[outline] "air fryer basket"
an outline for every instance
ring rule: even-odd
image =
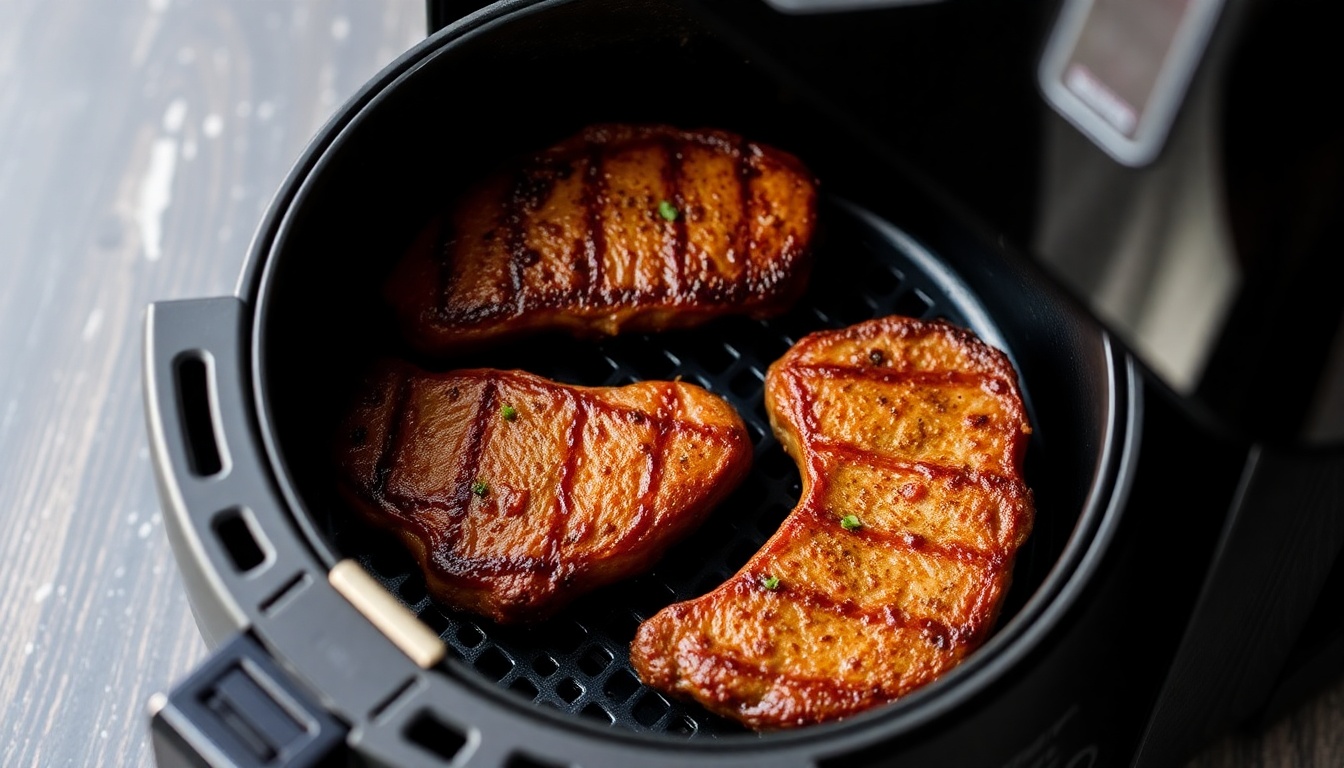
[[[358,523],[338,502],[326,500],[315,510],[325,535],[341,555],[356,558],[440,634],[458,658],[489,680],[531,701],[625,727],[697,736],[744,732],[736,723],[644,689],[629,666],[627,650],[639,623],[670,602],[700,595],[722,583],[755,553],[799,500],[799,471],[772,436],[762,400],[765,369],[802,335],[817,329],[838,328],[870,317],[894,314],[946,319],[975,329],[983,338],[999,341],[999,331],[960,282],[899,231],[886,227],[839,201],[822,206],[829,233],[818,255],[827,266],[818,272],[803,300],[784,316],[768,320],[726,319],[704,329],[654,335],[636,335],[598,342],[557,339],[504,346],[489,353],[452,361],[465,367],[523,368],[560,381],[589,385],[620,385],[642,380],[681,378],[723,395],[744,418],[755,446],[753,474],[695,534],[674,549],[648,574],[599,591],[577,602],[556,619],[528,629],[499,626],[468,614],[437,608],[426,594],[424,578],[398,541]],[[1044,524],[1020,554],[1012,598],[1003,615],[1010,617],[1044,578],[1062,544],[1056,529]]]
[[[1133,385],[1106,335],[1019,260],[900,175],[838,121],[752,64],[669,0],[501,3],[415,49],[333,120],[295,171],[260,230],[239,294],[254,311],[248,327],[258,436],[293,522],[326,566],[354,557],[451,647],[450,659],[433,671],[507,710],[597,738],[623,732],[657,746],[693,741],[797,744],[798,734],[750,735],[737,725],[642,687],[629,667],[627,648],[638,622],[670,602],[703,593],[727,578],[764,542],[798,499],[799,474],[770,434],[762,403],[763,373],[802,334],[887,314],[947,318],[1005,350],[1018,368],[1034,429],[1026,470],[1038,506],[1035,530],[1021,553],[996,635],[961,667],[905,700],[827,729],[842,735],[857,727],[887,738],[961,704],[1006,674],[1044,633],[1043,621],[1058,622],[1079,590],[1079,564],[1114,520],[1118,465]],[[349,384],[371,358],[391,354],[416,359],[400,342],[376,290],[392,262],[436,209],[466,184],[512,154],[545,146],[589,122],[650,121],[728,129],[796,153],[814,170],[824,192],[814,274],[808,292],[791,312],[765,321],[727,317],[701,329],[583,342],[548,337],[509,343],[463,360],[416,360],[429,368],[481,365],[521,368],[566,382],[600,386],[679,376],[725,396],[745,418],[756,448],[751,476],[691,538],[676,547],[647,575],[593,593],[541,627],[506,628],[434,605],[411,558],[392,539],[357,522],[335,495],[326,445]]]

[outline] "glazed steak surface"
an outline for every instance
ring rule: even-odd
[[[741,418],[724,400],[698,387],[678,382],[643,382],[617,388],[589,388],[563,385],[525,372],[476,369],[431,374],[403,363],[386,362],[377,366],[338,432],[336,459],[341,493],[369,522],[392,531],[409,547],[425,573],[431,595],[439,602],[509,624],[546,619],[580,594],[647,569],[676,541],[697,527],[712,507],[736,486],[749,468],[751,445]]]
[[[432,222],[396,266],[384,290],[405,335],[421,353],[441,354],[479,346],[482,342],[532,331],[561,329],[580,336],[610,335],[622,331],[654,331],[691,326],[725,313],[765,317],[786,309],[806,287],[816,216],[816,182],[796,156],[721,130],[683,130],[663,125],[598,124],[493,174],[463,194],[444,215]]]
[[[770,368],[766,380],[766,405],[775,434],[798,465],[804,482],[800,502],[769,541],[727,582],[706,595],[665,608],[641,624],[632,647],[632,662],[644,683],[759,729],[785,728],[838,719],[893,700],[939,677],[985,640],[1009,586],[1015,553],[1032,529],[1033,501],[1021,472],[1029,428],[1013,368],[1005,356],[966,331],[942,322],[889,317],[805,337]]]

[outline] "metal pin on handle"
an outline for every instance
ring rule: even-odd
[[[441,639],[351,558],[337,563],[330,571],[328,577],[329,583],[417,665],[427,669],[444,660],[445,647]]]

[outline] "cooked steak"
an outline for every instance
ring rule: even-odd
[[[667,607],[640,625],[632,649],[632,662],[645,683],[758,729],[780,729],[842,718],[905,695],[951,669],[987,638],[1010,582],[1015,553],[1031,531],[1033,496],[1023,481],[1022,462],[1030,430],[1010,361],[970,333],[945,323],[890,317],[805,337],[768,370],[765,401],[775,434],[801,468],[802,500],[768,542],[727,582],[706,595]]]
[[[671,544],[690,532],[747,473],[752,448],[740,416],[722,399],[694,385],[677,382],[643,382],[613,389],[566,386],[524,372],[477,369],[430,374],[406,364],[387,362],[377,367],[338,432],[336,455],[341,493],[369,522],[394,532],[408,547],[424,571],[431,595],[443,604],[481,614],[504,624],[545,619],[580,594],[649,568]]]
[[[687,327],[727,313],[765,317],[787,308],[805,289],[816,219],[816,184],[802,163],[791,154],[718,130],[685,131],[667,126],[611,124],[591,127],[482,180],[428,226],[394,269],[385,292],[409,341],[423,353],[443,354],[520,333],[557,329],[584,336]]]

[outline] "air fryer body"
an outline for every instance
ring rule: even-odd
[[[1234,430],[1276,443],[1339,442],[1344,433],[1338,405],[1323,415],[1331,374],[1327,369],[1344,314],[1344,302],[1321,282],[1342,242],[1338,222],[1344,213],[1344,130],[1321,97],[1344,67],[1338,48],[1322,38],[1330,5],[1312,0],[1287,3],[1229,0],[1118,4],[1107,0],[1048,0],[1011,5],[970,0],[925,3],[877,2],[878,10],[840,13],[829,0],[799,0],[786,4],[808,12],[780,13],[762,0],[695,3],[725,35],[862,135],[874,153],[891,157],[1022,253],[1038,262],[1134,349],[1164,382]],[[1078,42],[1073,17],[1113,22],[1094,31],[1111,35],[1120,47],[1105,64],[1116,70],[1148,66],[1119,55],[1132,45],[1134,59],[1159,58],[1165,49],[1134,32],[1146,27],[1150,39],[1171,23],[1206,23],[1205,36],[1177,40],[1171,58],[1191,57],[1170,89],[1174,105],[1145,155],[1115,157],[1117,150],[1092,137],[1053,98],[1065,49]],[[1128,9],[1128,24],[1114,23]]]
[[[376,765],[1165,765],[1184,758],[1210,736],[1264,710],[1302,654],[1305,626],[1329,667],[1332,627],[1312,617],[1337,584],[1343,471],[1339,451],[1275,448],[1213,397],[1200,398],[1148,362],[1129,326],[1117,330],[1068,268],[1073,244],[1040,254],[1041,232],[1076,231],[1048,170],[1053,128],[1034,78],[1055,7],[952,2],[810,17],[786,16],[752,0],[684,4],[671,0],[528,0],[498,3],[438,31],[375,78],[313,139],[261,223],[237,296],[154,304],[146,326],[147,412],[168,531],[202,631],[218,654],[162,702],[152,721],[160,765],[346,761]],[[946,678],[890,706],[841,723],[776,734],[747,734],[643,690],[621,691],[622,638],[653,592],[665,601],[733,568],[768,532],[769,511],[751,525],[710,527],[705,540],[737,538],[720,554],[676,548],[650,578],[579,604],[576,620],[532,635],[510,634],[434,607],[404,557],[342,518],[320,439],[340,405],[337,387],[370,358],[401,350],[368,289],[456,184],[485,172],[499,158],[601,120],[652,120],[729,127],[803,155],[823,182],[830,231],[805,305],[775,323],[723,325],[715,332],[732,354],[710,353],[693,335],[610,343],[596,352],[549,342],[499,352],[498,360],[538,367],[536,372],[595,385],[677,373],[727,394],[753,420],[762,365],[802,331],[891,311],[954,318],[1005,348],[1021,374],[1035,428],[1027,469],[1039,512],[1000,626],[984,648]],[[787,467],[746,491],[784,509],[791,489]],[[353,587],[331,575],[353,560],[378,583]],[[1273,620],[1282,634],[1244,638],[1238,623]],[[768,429],[757,429],[757,465],[777,464]],[[398,606],[385,614],[368,607],[367,595],[391,593]],[[426,630],[447,648],[447,660],[421,654]],[[429,3],[432,22],[452,17],[451,3]],[[1288,498],[1298,512],[1287,524],[1278,507]],[[704,558],[703,572],[676,564]],[[1083,220],[1101,209],[1078,202]]]

